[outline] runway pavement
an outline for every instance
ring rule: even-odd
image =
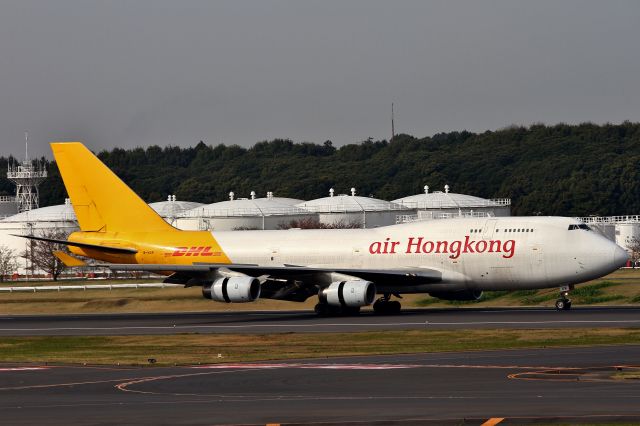
[[[378,316],[368,312],[358,316],[321,318],[310,312],[299,311],[277,312],[245,312],[223,313],[219,312],[205,313],[66,315],[18,316],[0,316],[0,336],[41,335],[122,335],[188,333],[242,333],[307,332],[344,332],[386,330],[439,329],[515,328],[526,329],[614,327],[640,327],[640,307],[575,307],[570,311],[559,312],[548,308],[519,308],[507,309],[493,308],[429,309],[407,310],[396,316]]]
[[[382,422],[386,425],[480,424],[489,419],[506,418],[499,424],[520,424],[546,417],[545,424],[554,420],[566,423],[606,420],[633,423],[640,422],[640,379],[616,380],[614,374],[640,371],[640,345],[584,348],[568,348],[379,356],[250,364],[231,364],[157,368],[150,367],[124,368],[17,365],[0,365],[0,410],[2,424],[279,424],[322,422],[337,424]]]

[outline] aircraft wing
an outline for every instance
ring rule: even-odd
[[[442,278],[441,272],[433,269],[418,268],[389,270],[385,269],[331,268],[292,265],[272,266],[264,266],[253,264],[231,264],[198,263],[190,265],[160,264],[102,264],[97,266],[107,267],[112,270],[121,271],[173,272],[164,282],[183,284],[187,286],[201,285],[209,279],[211,271],[230,271],[256,277],[262,278],[262,290],[261,297],[295,301],[302,301],[318,293],[318,283],[326,282],[334,274],[341,274],[373,282],[378,286],[394,286],[400,290],[404,286],[413,286],[440,282]]]

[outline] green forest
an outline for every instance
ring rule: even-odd
[[[251,190],[262,196],[272,190],[276,196],[309,199],[327,196],[330,188],[335,188],[336,193],[348,193],[351,187],[357,188],[358,194],[389,200],[422,192],[424,184],[441,191],[445,184],[450,185],[451,191],[489,198],[512,198],[512,213],[516,215],[563,215],[570,216],[640,214],[640,123],[625,122],[621,124],[533,125],[528,127],[516,126],[480,133],[466,131],[442,133],[422,138],[401,134],[388,141],[368,140],[335,148],[330,140],[320,144],[279,139],[257,143],[249,148],[222,145],[210,146],[203,142],[189,148],[153,146],[128,150],[120,149],[99,152],[98,156],[148,202],[165,200],[168,194],[175,194],[178,199],[208,203],[227,199],[231,190],[239,197],[248,197]],[[55,163],[46,161],[50,176],[40,187],[41,206],[62,203],[66,195]],[[14,186],[3,177],[0,181],[0,194],[14,194]],[[6,170],[8,158],[0,158],[0,167]]]

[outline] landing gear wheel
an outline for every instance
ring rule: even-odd
[[[315,305],[314,310],[317,315],[321,317],[336,316],[345,316],[358,315],[360,312],[360,307],[350,307],[346,306],[342,307],[333,306],[326,303],[319,303]]]
[[[341,308],[341,314],[347,316],[354,316],[359,315],[360,311],[360,307],[348,307],[346,306]]]
[[[401,310],[401,306],[400,302],[396,301],[392,301],[382,298],[377,300],[373,305],[373,309],[375,314],[382,315],[390,315],[399,314]]]
[[[565,310],[569,310],[571,307],[571,301],[565,298],[561,298],[556,300],[555,305],[556,309],[560,311]]]
[[[329,305],[325,303],[319,303],[315,305],[314,310],[317,315],[322,317],[323,316],[328,316],[329,314]]]

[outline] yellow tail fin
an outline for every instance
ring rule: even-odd
[[[81,142],[56,142],[51,144],[53,153],[82,231],[120,232],[133,231],[171,231],[175,229],[166,222],[90,151]]]

